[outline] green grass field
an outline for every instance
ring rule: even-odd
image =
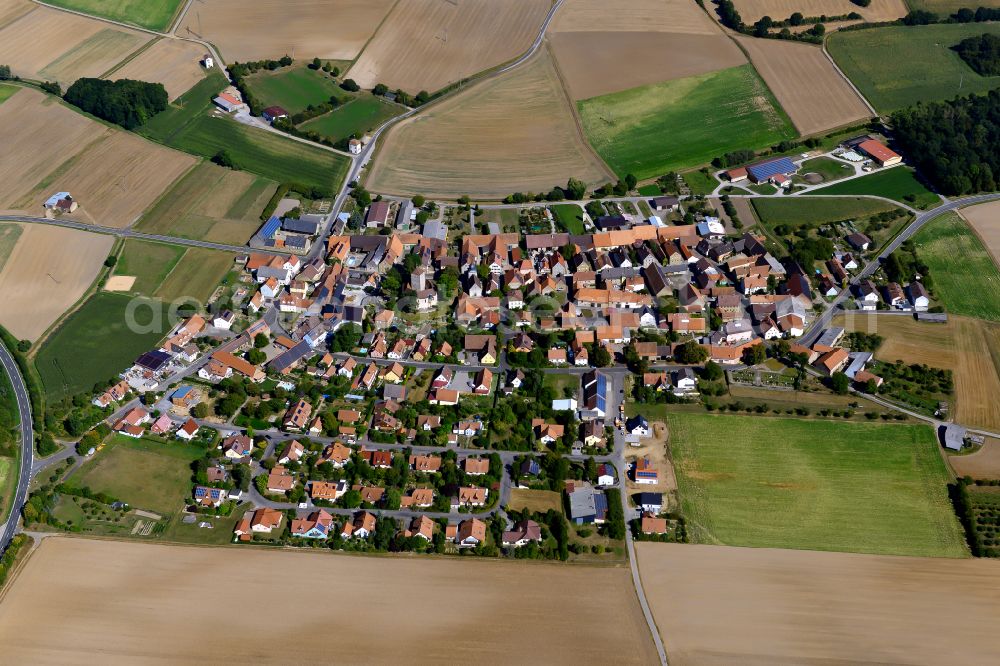
[[[192,300],[200,304],[204,304],[229,270],[233,267],[234,256],[217,250],[189,247],[179,262],[162,283],[154,295],[166,302],[172,302],[176,300]]]
[[[988,251],[979,238],[956,213],[950,212],[928,223],[913,239],[919,258],[929,267],[935,294],[944,304],[947,312],[993,321],[1000,321],[1000,272]]]
[[[204,449],[196,445],[178,442],[165,443],[147,439],[136,440],[116,434],[93,459],[86,462],[68,481],[72,486],[87,487],[96,492],[104,492],[136,508],[150,510],[166,516],[180,509],[191,496],[191,463],[204,455]]]
[[[38,352],[35,363],[48,397],[55,400],[71,395],[91,390],[96,383],[110,379],[126,368],[142,353],[151,349],[169,330],[171,325],[164,304],[154,300],[135,301],[134,320],[139,326],[129,327],[125,316],[134,297],[122,294],[102,292],[93,296],[71,315],[47,338]]]
[[[843,71],[878,111],[885,113],[916,104],[949,99],[961,94],[982,93],[1000,85],[1000,77],[981,77],[950,48],[963,39],[985,33],[1000,34],[1000,23],[973,23],[968,24],[947,24],[911,27],[895,26],[856,31],[834,32],[827,41],[828,51]]]
[[[807,195],[842,195],[847,194],[883,196],[922,209],[930,208],[940,204],[940,199],[917,180],[913,170],[905,167],[896,167],[878,171],[873,174],[839,183],[808,192]]]
[[[948,475],[932,430],[928,426],[832,422],[723,415],[681,414],[669,416],[670,441],[683,511],[688,521],[689,532],[699,543],[922,556],[967,557],[962,533],[947,496]]]
[[[2,103],[11,97],[22,88],[18,86],[10,85],[6,84],[0,84],[0,103]]]
[[[182,0],[48,0],[52,5],[157,31],[166,31],[182,5]]]
[[[346,176],[349,162],[346,157],[266,131],[245,126],[227,117],[215,117],[211,100],[226,84],[225,78],[218,72],[211,74],[139,129],[139,133],[153,140],[192,154],[210,158],[222,150],[227,150],[239,168],[278,182],[291,182],[320,188],[326,191],[336,190]]]
[[[264,107],[275,105],[282,107],[291,114],[303,111],[310,105],[325,103],[332,97],[343,98],[349,94],[341,90],[331,77],[323,72],[310,69],[303,64],[270,71],[266,70],[250,75],[247,80],[250,87]]]
[[[762,223],[769,230],[782,224],[794,227],[804,224],[819,226],[835,221],[865,217],[884,211],[893,210],[895,206],[887,202],[878,200],[858,198],[823,198],[786,197],[784,198],[759,198],[751,199],[751,203]]]
[[[335,141],[353,136],[359,137],[376,128],[387,120],[405,111],[402,107],[371,95],[365,94],[336,109],[329,113],[304,123],[300,128],[314,131]]]
[[[631,173],[640,179],[656,176],[675,169],[708,163],[712,158],[735,149],[759,149],[797,136],[786,115],[749,64],[707,74],[654,84],[580,101],[578,107],[585,133],[592,146],[618,175]]]
[[[585,229],[583,221],[583,209],[574,204],[558,204],[550,207],[555,217],[557,226],[561,230],[576,235],[581,235],[585,233]]]
[[[907,7],[911,10],[921,10],[930,11],[935,13],[942,18],[951,14],[962,8],[995,7],[1000,7],[1000,0],[978,0],[972,4],[967,0],[906,0]]]
[[[828,157],[822,156],[816,158],[805,160],[801,165],[799,172],[800,174],[813,173],[820,175],[824,182],[828,182],[840,179],[853,174],[854,170],[848,165],[843,162]]]
[[[712,193],[720,183],[710,172],[698,169],[685,172],[681,174],[685,183],[687,184],[692,194],[699,195],[706,195]]]
[[[185,252],[185,247],[133,239],[126,239],[115,269],[115,274],[137,277],[131,292],[152,297],[168,275],[178,263]]]

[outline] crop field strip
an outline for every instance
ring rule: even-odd
[[[151,30],[163,32],[168,28],[183,6],[185,0],[49,0],[50,4],[91,15],[137,26]]]
[[[579,134],[547,49],[543,49],[530,61],[509,73],[479,83],[394,126],[387,134],[368,174],[367,186],[374,191],[390,193],[448,197],[466,195],[488,199],[499,199],[514,191],[547,191],[574,176],[587,183],[605,182],[610,176]]]
[[[158,40],[151,46],[104,78],[112,80],[127,78],[162,83],[168,92],[169,99],[173,100],[189,90],[205,76],[205,71],[200,62],[204,54],[204,47],[195,43],[178,39],[163,38]]]
[[[905,16],[909,10],[904,0],[871,0],[869,7],[861,7],[848,0],[733,0],[735,7],[747,25],[751,25],[764,16],[769,16],[776,21],[786,20],[795,12],[801,13],[804,17],[835,16],[845,15],[855,12],[861,15],[866,21],[873,22],[891,21]]]
[[[682,506],[690,535],[700,543],[923,556],[967,557],[964,539],[946,493],[947,474],[934,433],[929,426],[825,421],[702,414],[673,414],[668,417],[670,443]]]

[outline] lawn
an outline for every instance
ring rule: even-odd
[[[799,171],[800,174],[814,173],[822,177],[823,182],[827,182],[837,180],[853,174],[854,171],[849,164],[824,156],[820,156],[803,162]]]
[[[928,223],[913,239],[918,256],[929,268],[935,296],[943,302],[948,312],[993,321],[1000,321],[1000,272],[988,251],[966,222],[952,211]]]
[[[165,31],[170,25],[182,4],[182,0],[48,0],[48,4],[157,31]]]
[[[932,428],[922,425],[897,425],[761,418],[725,415],[669,415],[670,440],[684,516],[688,519],[689,532],[699,543],[922,556],[967,557],[964,540],[946,493],[948,477]]]
[[[702,75],[658,83],[580,101],[578,107],[585,134],[596,151],[620,177],[630,172],[640,179],[656,176],[678,168],[705,164],[715,157],[734,149],[759,149],[797,136],[786,115],[749,64]]]
[[[68,481],[71,486],[88,487],[93,491],[106,493],[139,509],[145,509],[167,516],[183,507],[191,492],[191,463],[204,455],[204,449],[196,445],[176,442],[162,442],[146,439],[136,440],[116,434],[93,459],[86,462]]]
[[[661,189],[658,185],[654,184],[647,184],[637,188],[638,193],[643,196],[652,197],[659,197],[662,193]]]
[[[151,349],[169,331],[171,324],[167,317],[166,308],[161,302],[147,299],[135,299],[128,295],[104,292],[94,295],[72,314],[47,338],[38,352],[35,362],[48,398],[56,400],[82,392],[89,392],[95,384],[112,378],[125,369],[142,353]],[[131,303],[134,310],[133,327],[127,324],[127,315]]]
[[[546,373],[543,380],[544,386],[548,387],[553,389],[556,399],[564,398],[568,391],[575,395],[580,389],[580,378],[578,374],[568,373]]]
[[[354,136],[359,138],[391,118],[402,113],[405,109],[386,100],[365,94],[322,116],[316,118],[301,125],[301,129],[314,131],[335,141]]]
[[[11,97],[22,88],[16,86],[4,84],[0,84],[0,103],[2,103]]]
[[[136,277],[132,292],[152,297],[168,275],[175,267],[185,253],[185,248],[180,246],[126,238],[115,268],[115,274]]]
[[[782,224],[794,227],[804,224],[819,226],[836,221],[866,217],[885,211],[893,210],[895,206],[887,202],[872,199],[830,198],[818,199],[797,197],[785,198],[756,198],[751,200],[753,207],[764,225],[770,230]]]
[[[276,105],[282,107],[291,114],[303,111],[310,105],[316,105],[328,102],[332,96],[340,99],[347,96],[328,74],[308,68],[303,64],[270,71],[264,70],[248,77],[247,81],[255,96],[260,100],[263,107]]]
[[[916,179],[914,170],[904,167],[895,167],[878,171],[872,174],[808,192],[807,195],[844,195],[848,194],[881,196],[905,203],[921,209],[931,208],[940,203],[940,199]]]
[[[981,77],[950,48],[965,38],[985,33],[1000,34],[1000,23],[973,23],[969,24],[946,24],[910,27],[895,26],[856,31],[838,31],[827,39],[827,48],[837,64],[879,112],[885,113],[916,104],[949,99],[961,94],[983,93],[1000,85],[1000,77]]]
[[[712,193],[720,183],[711,172],[703,170],[692,170],[681,174],[684,181],[694,195],[704,195]]]
[[[187,249],[180,261],[162,283],[154,295],[165,302],[188,301],[205,304],[222,279],[233,266],[234,255],[211,249],[191,247]]]
[[[22,226],[18,224],[6,223],[0,223],[0,269],[2,269],[18,241],[22,232]]]
[[[140,128],[139,132],[151,139],[189,153],[210,158],[222,150],[227,150],[238,168],[278,182],[295,183],[318,188],[326,194],[336,189],[346,176],[349,162],[346,157],[266,131],[245,126],[221,114],[216,115],[211,100],[227,83],[220,73],[213,73]]]
[[[558,204],[550,207],[554,215],[557,227],[562,231],[575,235],[583,235],[585,231],[583,220],[583,210],[580,206],[573,204]]]

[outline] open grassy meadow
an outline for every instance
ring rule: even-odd
[[[95,383],[108,380],[126,368],[142,353],[151,349],[169,330],[171,324],[166,315],[166,307],[159,301],[147,299],[137,301],[128,295],[102,292],[91,297],[65,320],[45,341],[36,356],[36,365],[48,397],[57,400],[67,396],[91,390]],[[125,320],[130,303],[134,303],[134,322],[139,325],[131,328]]]
[[[948,477],[932,428],[922,425],[850,423],[701,414],[676,414],[669,417],[670,442],[683,511],[688,520],[689,532],[698,542],[731,545],[964,558],[967,554],[963,536],[946,494]]]
[[[924,226],[913,239],[918,256],[929,267],[935,296],[942,301],[947,312],[993,321],[1000,321],[1000,272],[987,249],[965,221],[953,212],[949,212]]]
[[[182,6],[182,0],[50,0],[48,4],[157,31],[166,31]]]
[[[761,148],[796,136],[789,119],[749,64],[711,73],[644,86],[577,102],[584,131],[591,145],[619,176],[630,173],[641,179],[656,176],[681,167],[700,165],[730,150]]]
[[[585,228],[583,222],[583,209],[579,206],[575,204],[558,204],[550,207],[555,217],[556,223],[560,230],[576,235],[581,235],[585,233]]]
[[[126,239],[115,267],[114,275],[136,277],[130,292],[152,297],[167,276],[175,267],[185,252],[185,247],[134,239]]]
[[[182,508],[190,495],[191,463],[204,455],[204,449],[196,445],[177,441],[164,442],[148,439],[134,439],[116,434],[99,452],[68,479],[69,485],[89,488],[95,492],[103,492],[129,504],[134,508],[149,510],[166,516]]]
[[[382,124],[389,119],[405,111],[403,107],[365,93],[332,111],[303,124],[302,129],[315,131],[335,141],[353,136],[360,137]]]
[[[525,509],[537,512],[544,513],[549,510],[562,511],[562,503],[561,494],[557,492],[545,490],[518,489],[516,488],[511,490],[511,495],[509,505],[510,509],[519,511]]]
[[[264,107],[275,105],[282,107],[291,114],[301,112],[309,106],[325,103],[332,97],[343,98],[347,97],[347,93],[341,90],[330,75],[321,71],[308,68],[305,64],[296,65],[271,71],[264,70],[247,77],[249,85]]]
[[[874,199],[837,197],[820,199],[816,198],[788,197],[786,198],[756,198],[751,200],[752,206],[764,226],[770,230],[779,225],[787,225],[794,228],[804,224],[818,226],[841,220],[866,217],[885,211],[893,210],[895,206],[887,202]]]
[[[349,161],[341,155],[276,134],[245,126],[213,110],[212,98],[226,85],[225,77],[218,73],[213,73],[176,100],[170,106],[139,129],[140,133],[152,139],[186,152],[210,158],[222,150],[227,150],[240,170],[247,171],[277,182],[293,182],[332,192],[346,176]]]
[[[930,208],[940,203],[940,198],[930,191],[916,178],[913,170],[906,167],[896,167],[882,170],[869,175],[853,179],[808,192],[807,195],[869,195],[886,197],[922,209]]]
[[[985,33],[1000,34],[1000,23],[972,23],[967,24],[946,24],[910,27],[894,26],[866,30],[835,32],[827,41],[828,51],[843,71],[879,112],[885,113],[916,104],[949,99],[961,94],[983,93],[1000,85],[1000,77],[981,77],[950,48],[965,38]]]
[[[191,247],[187,249],[180,261],[166,277],[154,295],[167,302],[183,299],[192,300],[198,303],[204,304],[229,270],[233,267],[234,255],[211,249]]]

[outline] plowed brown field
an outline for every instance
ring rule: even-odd
[[[315,57],[338,60],[351,60],[355,58],[396,0],[252,0],[212,0],[208,2],[197,2],[191,7],[177,31],[179,36],[199,36],[217,46],[226,62],[278,58],[286,54],[295,58],[309,60]]]
[[[596,567],[435,557],[370,557],[269,549],[183,547],[56,537],[44,540],[9,589],[0,608],[0,651],[10,663],[56,664],[217,663],[238,664],[373,663],[440,664],[444,663],[649,664],[658,661],[626,567]],[[253,630],[253,617],[281,619],[287,639],[277,640],[275,631]],[[193,613],[206,602],[206,594],[220,606],[210,621],[195,621]]]
[[[396,5],[348,73],[363,88],[370,88],[379,83],[414,93],[424,90],[433,92],[454,82],[513,59],[528,49],[534,40],[550,6],[549,0],[466,0],[456,3],[439,0],[407,0]]]
[[[961,560],[674,544],[638,543],[637,552],[644,589],[672,666],[844,664],[971,665],[996,663],[1000,653],[995,628],[1000,621],[1000,562],[984,559]],[[942,618],[962,618],[947,623]]]
[[[367,184],[373,191],[398,194],[421,194],[446,198],[466,194],[477,198],[496,199],[515,191],[547,191],[572,176],[591,184],[611,178],[598,158],[591,153],[579,134],[569,105],[547,51],[543,49],[531,61],[507,74],[483,81],[397,125],[390,130],[369,174]]]

